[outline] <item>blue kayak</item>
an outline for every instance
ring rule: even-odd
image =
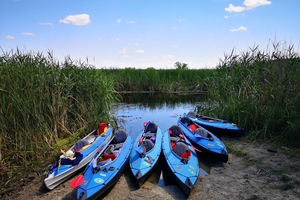
[[[188,114],[184,115],[188,117],[196,123],[202,126],[202,127],[215,134],[224,135],[237,136],[241,136],[245,133],[245,129],[241,127],[236,124],[222,119],[214,118],[202,115],[197,114],[194,112],[187,112],[189,113]]]
[[[77,200],[94,199],[98,199],[119,180],[125,169],[128,164],[129,157],[132,147],[132,137],[124,130],[117,130],[113,138],[105,150],[101,153],[97,153],[92,160],[87,166],[85,170],[81,176],[77,177],[78,181],[74,180],[70,183],[75,182],[82,182],[79,186],[77,190]]]
[[[133,147],[130,156],[129,162],[131,171],[135,178],[139,186],[140,187],[152,173],[159,162],[159,158],[161,153],[162,131],[154,122],[149,122],[143,125],[146,126],[143,128],[133,143]]]
[[[65,156],[65,154],[61,155],[59,159],[52,164],[50,168],[47,176],[44,180],[44,184],[49,190],[53,189],[63,182],[67,180],[84,168],[91,160],[96,153],[99,147],[105,148],[112,136],[113,129],[112,126],[106,123],[100,123],[98,129],[94,130],[78,141],[70,148],[66,151],[66,155],[68,152],[72,157]]]
[[[180,117],[177,123],[183,131],[184,134],[192,144],[194,147],[202,151],[201,154],[205,154],[207,156],[212,159],[217,160],[224,162],[228,162],[228,153],[225,144],[216,136],[211,132],[209,131],[197,124],[189,118],[185,116],[184,117]]]
[[[162,147],[162,151],[164,156],[163,160],[165,165],[163,168],[164,180],[169,176],[164,175],[167,174],[172,177],[183,191],[186,197],[188,197],[198,178],[200,170],[199,167],[198,159],[197,155],[195,151],[192,147],[190,142],[182,135],[183,133],[182,129],[178,125],[173,125],[169,130],[164,132],[163,136]]]

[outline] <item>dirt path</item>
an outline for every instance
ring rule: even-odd
[[[251,143],[240,140],[224,140],[224,141],[229,151],[229,161],[226,163],[210,163],[210,174],[206,176],[200,176],[188,199],[193,200],[205,199],[206,200],[221,200],[225,199],[236,200],[247,199],[251,200],[260,199],[285,200],[300,199],[300,156],[290,156],[291,152],[300,153],[299,148],[298,150],[288,151],[281,148],[275,149],[277,153],[267,151],[271,147],[266,144]],[[182,192],[176,185],[160,186],[157,184],[159,175],[155,174],[149,178],[147,182],[139,189],[133,182],[133,178],[128,169],[121,177],[117,183],[103,198],[104,200],[117,199],[129,199],[133,200],[142,199],[162,199],[166,200],[181,199],[185,199]],[[3,199],[28,200],[67,200],[76,199],[76,189],[69,188],[70,180],[59,186],[54,190],[46,192],[43,186],[43,176],[36,175],[30,183],[15,189],[20,191]]]

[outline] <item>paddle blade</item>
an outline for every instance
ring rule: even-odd
[[[84,177],[82,173],[81,175],[75,178],[71,181],[70,186],[71,188],[75,188],[82,184],[84,180]]]

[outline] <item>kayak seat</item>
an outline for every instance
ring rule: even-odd
[[[90,145],[89,141],[86,140],[86,139],[82,139],[77,142],[76,143],[74,146],[74,152],[80,152],[80,151],[85,149],[89,147]]]
[[[189,116],[193,118],[196,118],[197,114],[195,112],[191,111],[189,112],[188,112],[187,116]]]
[[[180,136],[178,135],[183,134],[183,132],[181,128],[177,125],[174,125],[170,127],[169,130],[170,136]]]
[[[206,137],[207,139],[208,135],[208,134],[206,130],[201,127],[197,128],[194,132],[194,133],[199,135],[203,137]]]
[[[144,136],[146,137],[144,138],[148,139],[154,136],[156,136],[156,133],[150,133]]]
[[[176,142],[180,139],[177,137],[176,137],[171,136],[170,139],[171,142]]]
[[[191,126],[189,125],[194,124],[192,120],[190,118],[186,117],[182,117],[181,120],[182,123],[186,126]]]
[[[149,132],[150,133],[156,133],[157,131],[157,127],[158,127],[154,122],[150,122],[147,126],[145,130],[145,133]]]
[[[174,147],[174,150],[173,151],[180,157],[189,150],[188,146],[183,142],[180,142],[180,141],[176,143]]]
[[[126,138],[127,138],[127,134],[125,130],[119,130],[115,132],[115,138],[114,139],[116,143],[121,143],[125,142]]]
[[[150,139],[146,139],[142,142],[142,146],[144,150],[145,153],[146,151],[146,153],[152,149],[153,149],[154,145],[154,144]]]

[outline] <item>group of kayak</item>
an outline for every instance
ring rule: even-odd
[[[132,136],[123,129],[114,131],[112,126],[107,123],[100,123],[97,129],[93,131],[77,142],[57,160],[51,166],[47,176],[44,181],[46,187],[51,190],[77,173],[80,169],[84,168],[83,172],[71,181],[70,187],[77,188],[77,199],[81,200],[88,199],[97,199],[117,182],[128,165],[139,187],[142,186],[155,169],[160,161],[163,165],[163,173],[168,175],[175,180],[178,185],[182,190],[186,197],[188,197],[198,178],[200,169],[198,159],[199,153],[212,157],[222,162],[228,162],[228,153],[224,144],[210,129],[216,133],[244,134],[244,130],[233,123],[224,120],[216,119],[198,115],[193,112],[189,112],[178,119],[177,124],[172,125],[169,129],[163,132],[158,125],[153,121],[145,122],[142,129],[136,138],[133,140]]]

